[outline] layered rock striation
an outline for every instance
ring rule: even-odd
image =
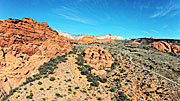
[[[71,45],[69,40],[68,40],[62,36],[57,35],[59,33],[54,30],[45,22],[40,23],[28,17],[24,17],[24,18],[20,20],[16,19],[4,19],[0,20],[0,98],[1,98],[11,89],[19,85],[23,82],[24,82],[27,77],[37,73],[38,71],[37,72],[38,67],[48,60],[52,57],[57,57],[55,56],[61,55],[72,50],[72,45]]]

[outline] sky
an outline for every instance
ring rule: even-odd
[[[7,18],[21,19],[24,17],[30,17],[35,20],[39,22],[47,22],[49,25],[51,27],[59,32],[65,32],[78,35],[79,34],[96,35],[94,36],[105,34],[111,34],[121,36],[125,38],[151,37],[152,36],[160,38],[167,38],[180,39],[180,0],[0,0],[0,19],[9,19]]]

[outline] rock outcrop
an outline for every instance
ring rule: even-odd
[[[85,61],[84,63],[87,65],[89,65],[94,68],[91,72],[91,73],[96,75],[103,76],[103,77],[107,74],[104,71],[104,69],[111,70],[111,66],[114,61],[114,59],[110,53],[106,50],[100,47],[96,46],[91,46],[93,47],[87,47],[84,51],[83,57]]]
[[[180,56],[180,46],[178,45],[173,45],[172,43],[168,43],[164,41],[160,41],[158,42],[154,42],[152,43],[152,47],[160,51],[167,52],[171,52],[177,54],[179,54]]]
[[[69,40],[68,40],[62,36],[57,35],[59,33],[54,30],[45,22],[40,23],[28,17],[24,17],[24,18],[20,20],[16,19],[4,19],[0,20],[0,98],[1,98],[11,89],[17,86],[23,82],[25,81],[26,77],[30,76],[37,73],[38,71],[37,72],[38,67],[48,60],[52,57],[55,57],[63,54],[70,51],[72,49],[72,45],[71,45]]]

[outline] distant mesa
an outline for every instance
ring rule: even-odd
[[[103,35],[95,36],[95,38],[100,39],[108,39],[121,40],[125,40],[125,39],[121,37],[116,35],[109,34],[107,35]]]
[[[62,32],[58,34],[61,35],[71,40],[72,43],[86,44],[89,43],[100,43],[113,42],[114,44],[115,40],[125,40],[125,39],[121,37],[116,35],[112,35],[110,34],[106,35],[92,36],[83,34],[81,35],[73,35],[68,33]]]
[[[159,39],[156,37],[152,36],[151,39]]]

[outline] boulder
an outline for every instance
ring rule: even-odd
[[[91,72],[92,73],[94,73],[96,75],[103,76],[107,74],[102,69],[110,70],[111,68],[111,66],[114,61],[114,59],[110,53],[106,50],[100,47],[96,46],[91,46],[93,47],[87,47],[84,51],[83,57],[85,61],[84,64],[89,65],[94,68]]]

